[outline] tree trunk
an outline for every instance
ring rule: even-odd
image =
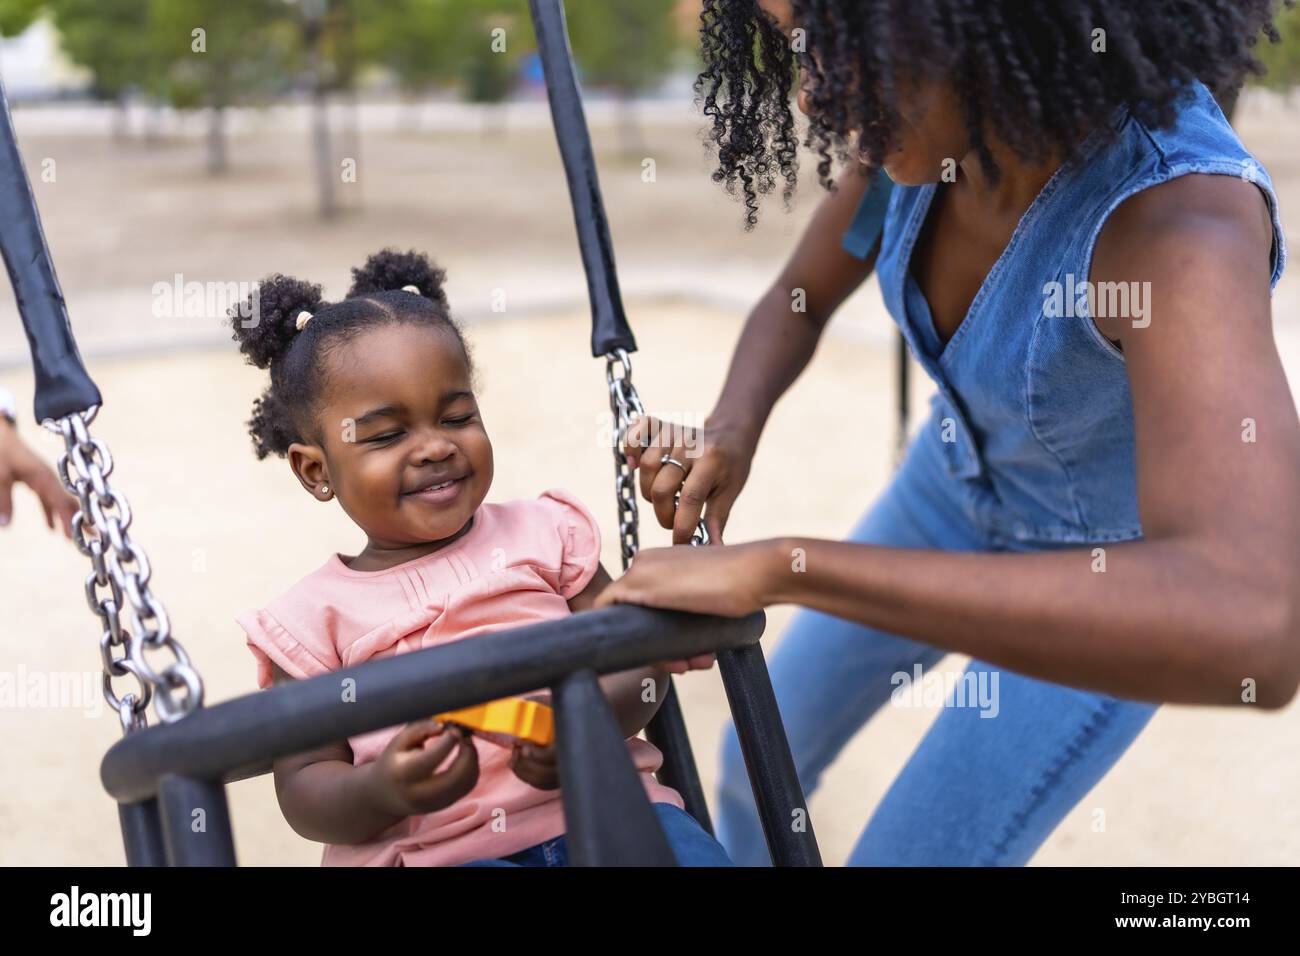
[[[111,125],[111,139],[116,143],[120,144],[128,138],[129,128],[129,105],[127,96],[124,92],[118,94],[113,103],[113,113]]]
[[[353,86],[348,89],[347,110],[348,119],[347,140],[347,158],[351,159],[354,165],[354,177],[350,183],[351,188],[347,191],[353,195],[352,208],[359,208],[361,204],[360,156],[362,147],[361,116],[361,106],[357,89]]]
[[[330,140],[329,117],[329,101],[318,74],[314,83],[313,98],[313,144],[316,161],[319,196],[319,211],[321,216],[327,219],[333,217],[337,211],[335,199],[334,178],[335,174]]]
[[[225,105],[217,103],[210,107],[207,141],[207,170],[210,175],[217,176],[225,174],[229,169],[226,144],[225,115]]]
[[[503,100],[498,102],[486,102],[481,104],[481,120],[480,133],[484,138],[499,139],[507,133],[508,102]]]
[[[617,102],[617,116],[616,121],[619,133],[620,150],[626,158],[639,158],[644,155],[644,143],[633,96],[630,91],[624,90],[619,92]]]
[[[228,160],[226,138],[226,115],[227,97],[225,81],[226,64],[213,60],[208,60],[209,99],[210,103],[207,145],[207,170],[210,175],[217,176],[225,174],[228,170]]]
[[[164,108],[163,104],[159,99],[151,97],[146,110],[144,125],[144,138],[147,143],[156,144],[161,140]]]

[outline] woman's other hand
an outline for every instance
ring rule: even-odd
[[[0,527],[8,526],[12,519],[12,490],[15,483],[25,483],[38,497],[44,511],[47,527],[53,529],[56,515],[66,537],[71,537],[72,519],[79,506],[77,499],[65,490],[53,469],[39,458],[20,438],[16,429],[8,419],[0,416]]]
[[[644,550],[636,556],[627,572],[602,592],[596,602],[597,608],[623,603],[739,618],[771,604],[769,583],[779,565],[779,542],[762,541],[732,546],[700,547],[682,546]]]

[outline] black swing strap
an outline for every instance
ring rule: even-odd
[[[572,59],[562,0],[529,0],[555,130],[569,188],[592,311],[592,357],[603,357],[620,349],[632,353],[637,347],[622,304],[610,233],[599,186],[598,173]]]
[[[66,308],[40,221],[32,189],[18,147],[7,99],[0,83],[0,246],[29,344],[35,376],[35,413],[37,420],[58,419],[100,404],[101,395],[85,369],[73,337]]]

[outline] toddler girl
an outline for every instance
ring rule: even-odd
[[[385,250],[367,260],[342,303],[325,303],[320,286],[276,274],[260,285],[252,320],[232,314],[235,337],[250,362],[270,371],[270,386],[255,404],[249,428],[258,457],[285,456],[301,487],[321,503],[335,501],[367,537],[356,555],[331,554],[324,564],[267,605],[238,617],[258,666],[258,685],[311,677],[371,660],[562,616],[589,607],[610,579],[599,563],[600,535],[590,512],[568,492],[552,488],[535,499],[485,504],[493,475],[493,449],[475,399],[470,358],[441,286],[445,275],[422,255]],[[303,837],[325,843],[322,865],[439,866],[466,864],[563,865],[566,858],[554,747],[501,746],[428,719],[361,735],[274,763],[277,796],[288,823]],[[649,667],[603,677],[600,681],[626,737],[631,756],[682,865],[730,865],[722,848],[683,810],[680,795],[653,779],[663,756],[637,734],[653,716],[667,687],[664,667]]]

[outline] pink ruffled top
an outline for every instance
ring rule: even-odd
[[[293,678],[309,678],[366,661],[569,615],[568,601],[587,586],[599,566],[600,536],[593,516],[574,496],[554,488],[534,499],[481,505],[468,532],[443,549],[383,571],[352,571],[338,554],[266,606],[237,616],[257,663],[257,681],[260,688],[272,686],[272,661]],[[407,818],[363,844],[324,846],[322,866],[450,866],[479,859],[502,858],[565,832],[559,790],[541,791],[518,779],[507,765],[509,750],[474,737],[480,764],[479,782],[467,796],[441,811]],[[663,755],[647,741],[632,736],[627,744],[652,801],[684,806],[679,794],[653,779]],[[396,726],[349,738],[355,766],[374,760],[402,727]]]

